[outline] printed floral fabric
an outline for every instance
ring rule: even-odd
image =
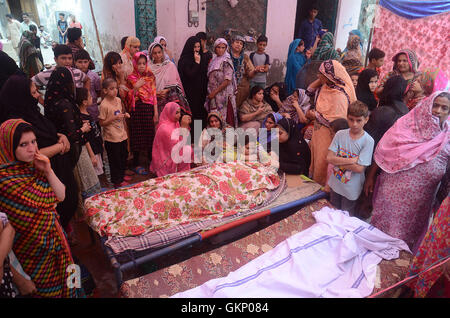
[[[418,251],[416,254],[410,267],[410,272],[408,276],[416,275],[439,263],[444,259],[450,255],[450,230],[449,226],[450,222],[450,195],[444,201],[436,214]],[[426,296],[434,284],[444,272],[444,266],[440,266],[421,275],[416,279],[409,283],[408,286],[414,289],[414,297],[418,297],[422,298]]]
[[[381,48],[386,54],[385,64],[382,69],[382,77],[393,68],[392,58],[396,53],[405,48],[414,50],[417,54],[420,64],[419,70],[431,68],[439,68],[445,71],[447,78],[450,76],[450,55],[447,53],[448,49],[448,31],[450,27],[450,14],[449,12],[424,18],[409,20],[396,15],[385,8],[379,7],[372,42],[372,47]]]
[[[280,179],[276,168],[258,163],[231,162],[214,164],[186,172],[166,176],[145,181],[128,188],[119,189],[99,194],[88,199],[85,203],[85,209],[90,226],[102,236],[135,236],[181,224],[186,224],[201,220],[216,219],[233,215],[246,210],[256,208],[267,200],[270,192],[279,187]]]

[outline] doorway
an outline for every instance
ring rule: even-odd
[[[11,14],[16,20],[21,21],[22,21],[22,10],[20,1],[14,0],[9,0],[7,1],[10,9]]]
[[[318,12],[317,18],[322,22],[323,28],[334,34],[336,27],[336,22],[339,0],[322,0],[315,2],[319,9],[319,14]],[[297,8],[295,28],[294,39],[297,35],[302,21],[307,18],[311,1],[303,0],[297,0]]]

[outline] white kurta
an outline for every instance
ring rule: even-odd
[[[334,210],[327,207],[313,213],[317,223],[308,229],[297,234],[282,242],[272,250],[262,255],[226,277],[212,280],[196,288],[174,295],[175,298],[209,298],[213,297],[228,298],[304,298],[325,297],[329,298],[338,297],[365,297],[371,294],[375,283],[377,266],[382,259],[388,260],[398,258],[400,250],[409,250],[407,245],[403,241],[391,237],[370,225],[354,217],[349,217],[347,212]]]
[[[7,25],[7,37],[10,38],[11,42],[12,42],[13,48],[17,50],[18,48],[21,37],[21,24],[20,22],[16,20],[12,20],[12,23],[8,22]]]

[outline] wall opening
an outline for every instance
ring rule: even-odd
[[[336,23],[339,0],[322,0],[315,2],[319,8],[319,12],[317,17],[322,23],[324,29],[326,29],[335,35],[336,27]],[[294,38],[298,38],[297,37],[301,22],[307,18],[311,1],[305,0],[297,0],[297,12],[296,16],[295,27]]]

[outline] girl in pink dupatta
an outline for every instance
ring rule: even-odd
[[[192,147],[185,144],[180,128],[179,120],[181,116],[181,107],[177,103],[171,102],[165,106],[163,111],[161,114],[159,124],[158,123],[155,139],[153,145],[152,162],[149,169],[159,177],[178,172],[190,170],[190,163],[184,163],[189,160],[193,154]],[[179,161],[171,155],[173,154],[183,159],[181,163],[177,163],[173,160]],[[180,149],[178,153],[173,149],[176,147]],[[178,129],[178,133],[174,131]]]
[[[156,79],[156,89],[157,93],[159,114],[161,114],[166,104],[170,102],[177,102],[186,112],[191,113],[190,108],[185,95],[183,86],[176,65],[170,60],[165,58],[164,49],[162,45],[154,41],[149,47],[148,53],[149,57],[149,66]]]
[[[383,170],[377,180],[374,195],[372,224],[387,234],[403,240],[412,248],[423,233],[427,226],[436,190],[447,169],[450,152],[449,137],[450,133],[448,119],[450,103],[450,94],[438,91],[425,99],[409,113],[398,120],[386,133],[377,146],[374,156],[376,164]]]
[[[139,174],[147,174],[144,168],[139,166],[140,153],[143,152],[147,154],[150,162],[152,155],[152,150],[155,133],[155,127],[158,121],[159,116],[158,114],[156,92],[155,77],[148,66],[147,57],[144,52],[139,52],[134,55],[133,62],[134,69],[132,74],[128,76],[127,80],[128,92],[126,96],[126,100],[129,110],[131,118],[129,127],[130,131],[130,149],[133,153],[133,163],[134,171]]]

